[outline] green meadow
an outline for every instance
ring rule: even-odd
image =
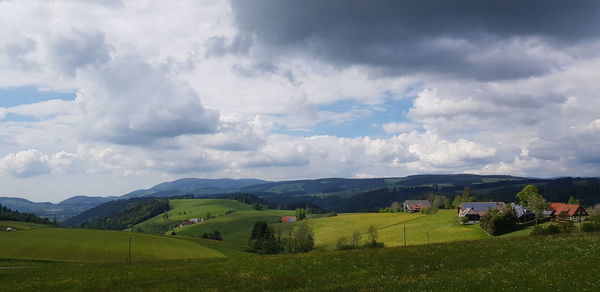
[[[250,237],[253,226],[256,221],[265,221],[270,224],[274,224],[278,223],[281,216],[293,215],[295,211],[289,210],[242,210],[212,219],[204,222],[175,229],[176,235],[183,236],[196,237],[206,232],[211,232],[218,230],[221,234],[225,243],[231,248],[242,251],[247,248],[247,243]]]
[[[217,199],[174,199],[169,201],[171,209],[167,213],[168,217],[161,214],[136,225],[134,228],[139,228],[144,232],[148,233],[163,234],[169,232],[174,226],[183,221],[186,221],[192,218],[205,218],[208,212],[213,216],[222,216],[227,212],[242,210],[253,210],[252,206],[235,200]]]
[[[600,261],[600,233],[553,236],[488,239],[366,250],[312,252],[307,254],[262,256],[149,262],[128,264],[120,263],[70,263],[0,260],[0,278],[2,282],[2,291],[63,291],[67,290],[96,291],[468,291],[596,291],[600,284],[598,265]]]
[[[26,222],[12,221],[0,221],[0,232],[4,232],[6,228],[10,227],[14,228],[18,231],[25,230],[40,228],[45,228],[49,226],[47,225],[39,224]]]
[[[84,262],[125,262],[128,258],[129,241],[131,237],[132,245],[131,256],[134,261],[146,261],[168,259],[191,259],[221,257],[225,257],[227,252],[218,251],[220,249],[227,250],[227,248],[218,246],[210,241],[207,245],[212,247],[207,247],[202,243],[209,240],[190,240],[183,238],[171,237],[129,232],[81,229],[55,228],[35,228],[14,232],[0,232],[0,258]]]
[[[397,246],[404,245],[404,234],[406,230],[406,245],[412,245],[478,239],[489,237],[478,225],[463,225],[456,223],[456,210],[440,210],[434,214],[406,213],[356,213],[338,214],[338,216],[320,218],[291,223],[282,223],[275,226],[279,228],[287,224],[291,225],[306,224],[314,230],[316,248],[334,249],[337,240],[341,237],[348,237],[357,231],[362,233],[363,241],[367,236],[366,231],[372,224],[379,230],[379,241],[384,242],[386,246]]]

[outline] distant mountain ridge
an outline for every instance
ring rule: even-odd
[[[99,197],[75,196],[56,204],[49,202],[33,202],[23,198],[7,197],[0,197],[0,204],[14,210],[27,213],[32,213],[38,216],[51,219],[55,218],[60,221],[79,214],[84,211],[106,202],[113,200],[118,197]]]
[[[550,201],[567,201],[570,195],[579,198],[584,205],[600,204],[600,178],[578,178],[564,177],[553,179],[528,178],[503,175],[436,174],[432,175],[414,175],[403,177],[357,179],[337,178],[329,178],[281,181],[274,182],[255,179],[211,179],[185,178],[158,184],[148,189],[137,190],[118,197],[94,197],[78,196],[67,199],[57,204],[47,203],[36,203],[20,198],[0,198],[0,204],[19,211],[32,213],[52,219],[55,214],[61,222],[68,217],[72,217],[101,204],[117,199],[160,197],[169,197],[189,195],[196,197],[214,197],[219,195],[235,193],[251,193],[280,205],[310,203],[325,209],[339,211],[367,211],[386,206],[393,201],[425,198],[434,193],[451,197],[462,193],[464,186],[469,186],[475,196],[481,200],[514,201],[516,193],[527,184],[533,184],[539,187],[543,195]]]
[[[118,199],[125,199],[143,197],[169,197],[183,195],[213,195],[236,192],[245,187],[258,184],[268,183],[268,181],[253,179],[212,179],[184,178],[173,181],[158,184],[148,189],[143,189],[134,191],[121,196],[100,197],[94,196],[75,196],[62,201],[58,203],[44,202],[33,202],[26,199],[13,197],[0,197],[0,204],[7,207],[21,212],[32,213],[42,217],[63,221],[68,218],[78,215],[85,211],[107,202]]]
[[[161,183],[145,190],[143,189],[131,192],[120,197],[121,198],[150,197],[168,197],[182,195],[207,195],[220,194],[240,191],[242,188],[254,185],[269,183],[268,181],[256,179],[227,179],[229,178],[218,179],[184,178],[169,182]]]

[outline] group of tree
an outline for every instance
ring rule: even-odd
[[[216,231],[206,233],[206,232],[199,236],[201,237],[199,238],[208,239],[222,241],[222,237],[219,231],[215,230]]]
[[[233,193],[225,195],[218,197],[225,199],[236,200],[247,204],[252,205],[255,210],[273,209],[286,210],[293,210],[301,208],[305,209],[308,212],[314,214],[324,214],[330,211],[326,209],[322,208],[315,204],[310,202],[306,202],[307,199],[303,199],[299,201],[293,201],[287,200],[284,202],[278,202],[275,198],[268,200],[257,196],[257,195],[249,193]]]
[[[515,231],[517,227],[517,215],[515,211],[510,205],[508,205],[501,210],[495,209],[491,209],[483,216],[480,219],[481,225],[480,223],[481,228],[491,235],[499,235]]]
[[[297,208],[295,212],[296,219],[299,221],[306,219],[307,215],[307,213],[306,209],[302,208]]]
[[[284,225],[279,228],[277,233],[276,231],[264,221],[258,221],[254,225],[249,242],[249,246],[248,251],[253,253],[264,254],[291,253],[301,253],[311,251],[314,247],[314,235],[312,229],[308,226],[304,224],[295,227],[291,225]]]
[[[378,239],[379,238],[378,229],[374,225],[370,225],[366,232],[367,238],[366,242],[362,242],[362,235],[360,231],[356,231],[349,237],[341,237],[337,240],[336,245],[336,249],[341,250],[345,250],[365,248],[381,248],[385,246],[383,242],[379,242]]]
[[[28,222],[42,224],[50,224],[57,225],[57,220],[51,221],[47,218],[42,218],[30,213],[23,213],[16,211],[10,209],[4,206],[0,205],[0,220],[6,220],[15,221]]]
[[[536,186],[532,185],[526,185],[521,191],[516,194],[516,196],[519,200],[519,204],[532,212],[536,215],[536,219],[543,217],[543,211],[547,210],[549,204],[545,198],[541,195],[539,190]]]

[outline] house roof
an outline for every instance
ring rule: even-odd
[[[293,221],[297,221],[297,220],[296,216],[284,216],[280,217],[280,222],[286,222]]]
[[[577,211],[581,209],[585,214],[587,214],[580,205],[576,204],[553,203],[552,204],[551,202],[548,208],[550,211],[555,211],[553,212],[557,215],[564,213],[569,216],[574,216],[577,212]]]
[[[431,205],[431,203],[427,200],[406,200],[405,202],[404,200],[404,205],[411,206],[415,206],[419,208],[428,207],[432,206]]]
[[[503,208],[507,205],[503,202],[463,202],[465,203],[461,203],[460,208],[462,210],[464,210],[468,208],[474,209],[476,211],[486,211],[490,208],[495,209]]]
[[[527,209],[522,206],[517,204],[511,203],[511,205],[517,216],[517,217],[521,217],[527,214],[532,214],[530,210]]]

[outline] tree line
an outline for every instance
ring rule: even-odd
[[[57,220],[51,221],[47,218],[42,218],[30,213],[22,213],[15,210],[12,210],[4,206],[0,205],[0,220],[18,221],[23,222],[28,222],[42,224],[50,224],[57,225]]]

